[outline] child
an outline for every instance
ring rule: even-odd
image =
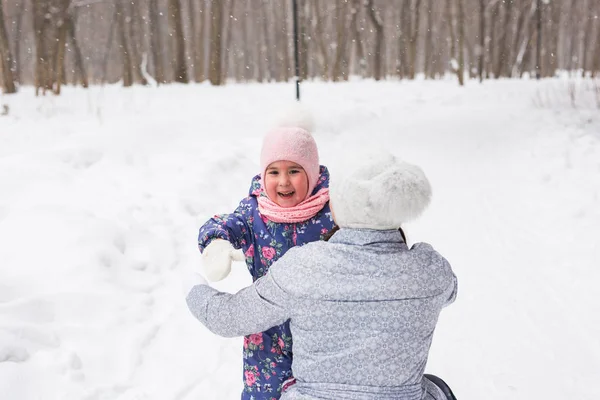
[[[322,239],[334,226],[329,207],[328,171],[326,167],[320,166],[317,147],[308,127],[310,121],[295,121],[293,126],[279,126],[268,133],[263,140],[260,163],[261,174],[253,177],[248,197],[242,200],[236,210],[230,214],[215,216],[201,227],[198,239],[199,248],[202,253],[202,273],[211,281],[219,281],[230,273],[232,259],[238,260],[235,249],[242,249],[248,269],[254,281],[265,275],[271,265],[291,248]],[[284,381],[291,377],[292,351],[292,339],[288,322],[283,320],[272,326],[265,326],[256,331],[248,331],[244,339],[244,389],[242,395],[243,400],[279,399]],[[301,116],[301,110],[297,110],[295,117]]]
[[[289,252],[273,266],[268,274],[234,295],[221,293],[203,284],[194,286],[186,299],[193,314],[212,331],[222,336],[235,336],[288,320],[294,333],[294,379],[286,384],[281,400],[342,399],[375,400],[454,400],[454,396],[438,377],[423,375],[433,334],[442,308],[454,301],[457,289],[457,280],[448,262],[427,243],[418,243],[409,248],[399,230],[401,225],[419,216],[429,203],[431,192],[429,183],[420,168],[403,162],[390,155],[382,155],[350,170],[335,171],[331,187],[331,204],[335,220],[340,228],[328,241],[315,242]]]

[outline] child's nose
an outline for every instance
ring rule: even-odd
[[[289,176],[286,174],[281,174],[280,178],[279,183],[281,186],[287,186],[290,182]]]

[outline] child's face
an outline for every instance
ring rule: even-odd
[[[288,161],[277,161],[270,164],[266,169],[265,176],[263,180],[266,192],[269,198],[281,207],[293,207],[297,205],[306,198],[308,190],[308,177],[304,169],[298,164]]]

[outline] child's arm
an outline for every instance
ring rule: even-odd
[[[212,332],[221,336],[228,337],[241,336],[264,331],[274,326],[281,324],[290,318],[287,305],[289,301],[289,296],[275,281],[271,274],[267,274],[252,285],[234,294],[222,293],[206,285],[198,285],[191,290],[186,299],[189,308],[193,315]]]
[[[245,260],[243,254],[235,249],[246,247],[251,235],[249,226],[245,216],[251,213],[251,206],[246,199],[241,202],[239,207],[231,214],[216,215],[204,224],[200,229],[198,239],[198,244],[199,248],[202,253],[202,271],[205,277],[211,281],[218,281],[223,279],[230,273],[232,260],[239,261]]]
[[[247,218],[252,214],[252,206],[249,198],[241,200],[240,204],[233,213],[216,215],[205,223],[199,230],[198,243],[199,249],[202,253],[206,247],[215,239],[222,239],[231,243],[235,249],[239,249],[252,240],[250,239],[251,233]]]

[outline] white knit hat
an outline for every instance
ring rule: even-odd
[[[332,170],[330,184],[330,201],[336,223],[339,227],[383,230],[399,228],[402,224],[417,218],[429,204],[431,196],[431,186],[423,171],[417,166],[401,161],[389,153],[379,154],[375,156],[354,157],[353,166]]]

